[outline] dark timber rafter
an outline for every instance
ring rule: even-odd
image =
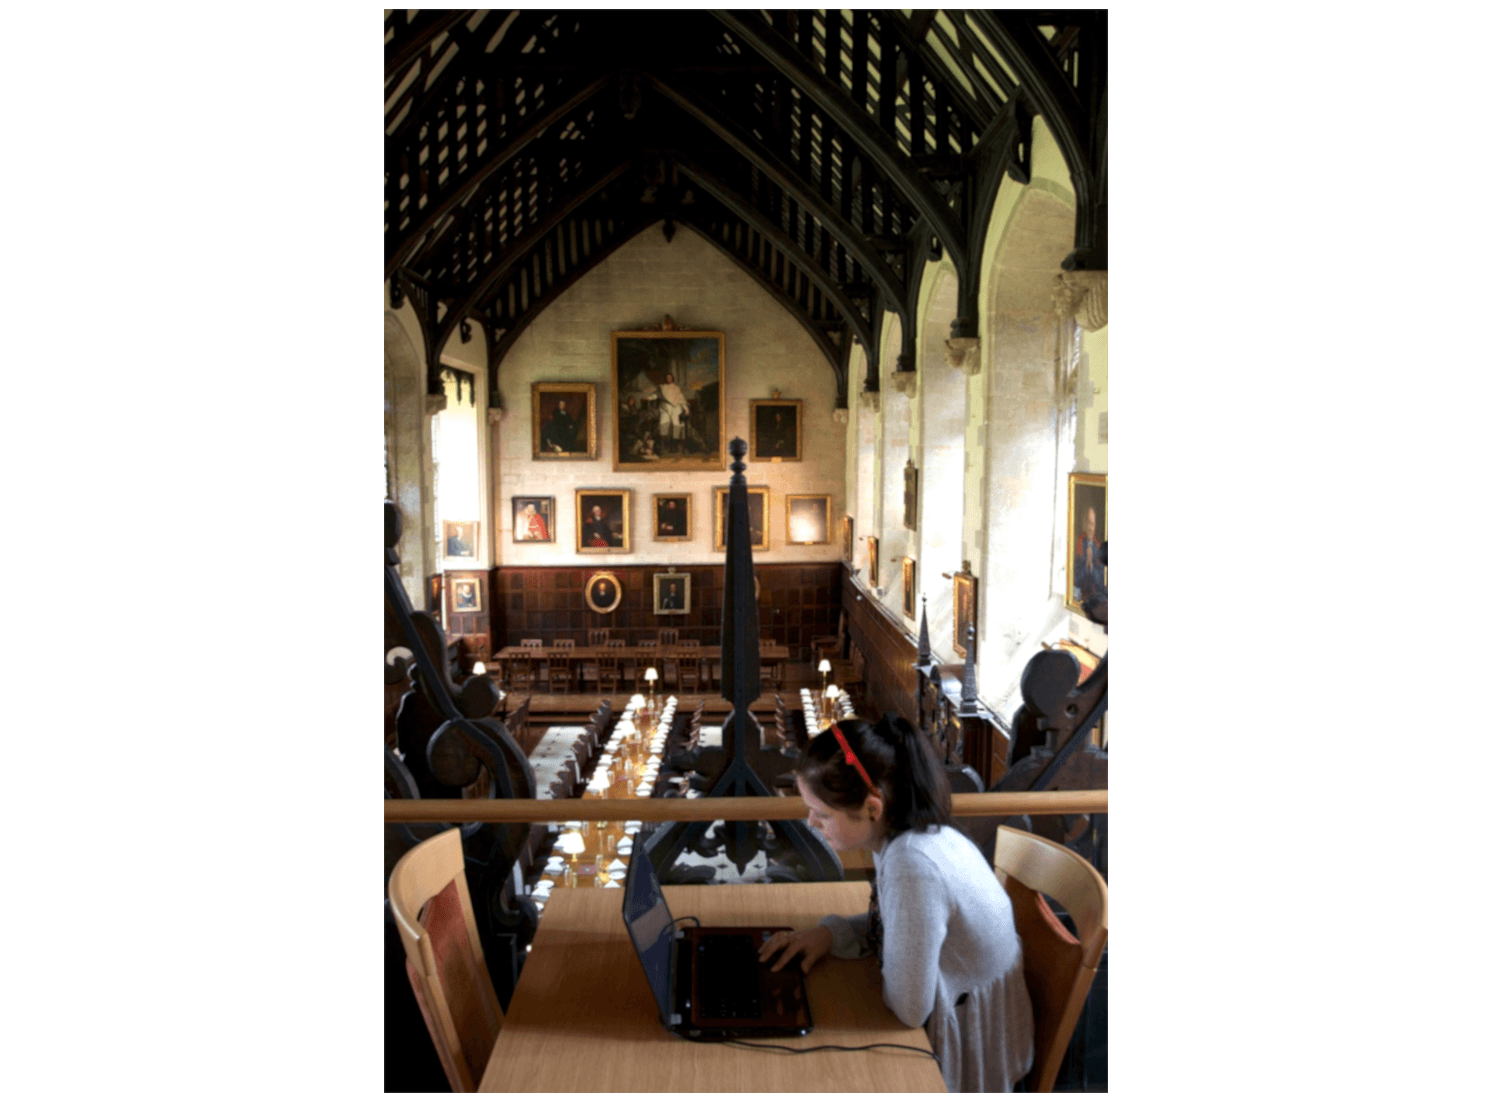
[[[726,183],[682,156],[676,155],[674,159],[684,174],[692,179],[731,211],[765,237],[799,267],[839,308],[856,335],[864,341],[870,341],[870,321],[835,281],[790,237],[778,227],[773,225],[751,204],[738,196]]]
[[[652,86],[703,124],[735,150],[757,166],[759,170],[817,220],[875,280],[888,302],[902,304],[906,296],[904,283],[878,253],[867,245],[865,238],[823,198],[815,188],[780,158],[741,132],[735,125],[705,109],[690,95],[655,77],[649,77]]]
[[[419,222],[413,225],[394,246],[394,251],[386,261],[385,278],[395,269],[408,261],[412,252],[442,219],[469,199],[491,175],[500,170],[548,129],[559,124],[583,106],[616,79],[616,72],[609,72],[591,82],[561,103],[537,117],[505,145],[491,153],[485,161],[473,163],[464,177],[445,198],[431,205]],[[425,252],[432,249],[440,242],[439,234],[425,245]],[[451,227],[449,222],[443,233]]]
[[[842,89],[833,86],[807,65],[802,56],[777,33],[755,17],[743,19],[730,12],[714,12],[717,18],[772,63],[848,135],[926,220],[945,247],[963,279],[967,268],[964,230],[948,204],[896,146],[891,137],[879,128],[862,107],[852,102]]]
[[[396,28],[394,37],[385,47],[385,77],[393,76],[408,65],[437,38],[471,17],[471,10],[417,10],[414,15],[407,15],[407,25],[403,28]],[[400,34],[401,29],[405,31],[405,35]]]

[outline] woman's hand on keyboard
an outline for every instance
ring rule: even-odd
[[[788,933],[780,932],[773,935],[759,949],[759,960],[765,962],[777,957],[771,968],[775,973],[795,957],[801,955],[801,969],[806,972],[832,948],[833,936],[828,926],[816,926]]]

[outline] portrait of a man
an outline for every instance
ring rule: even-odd
[[[475,579],[457,579],[452,582],[453,606],[453,612],[480,612],[480,594],[478,584]]]
[[[691,576],[687,573],[661,573],[654,574],[654,610],[657,615],[672,614],[684,615],[690,611],[690,586]]]
[[[515,542],[554,542],[553,520],[554,514],[554,499],[550,497],[513,497],[513,538]]]
[[[802,400],[763,399],[750,402],[751,436],[749,459],[757,461],[802,461],[801,436]]]
[[[621,599],[621,588],[619,579],[609,571],[593,575],[587,582],[584,593],[587,605],[594,612],[601,614],[609,613],[617,608]]]
[[[724,462],[724,416],[722,408],[724,335],[720,332],[678,330],[666,316],[659,330],[621,331],[612,333],[614,396],[614,470],[670,468],[684,470],[720,469]]]
[[[668,495],[654,494],[654,527],[653,538],[657,541],[684,541],[691,539],[691,495]]]
[[[1068,578],[1065,606],[1083,613],[1086,605],[1092,607],[1108,602],[1106,569],[1102,556],[1102,546],[1107,538],[1107,495],[1106,476],[1073,472],[1069,477],[1069,551],[1067,564]]]
[[[769,491],[767,487],[747,487],[747,511],[752,550],[769,550],[770,534],[767,508]],[[717,487],[716,500],[715,550],[723,552],[726,548],[726,525],[729,497],[729,487]]]
[[[628,551],[629,547],[628,491],[577,491],[578,527],[578,552]]]
[[[449,558],[470,558],[475,556],[477,541],[477,521],[443,521],[443,528],[445,556]]]
[[[588,459],[596,456],[595,401],[595,384],[536,383],[532,385],[533,459]]]

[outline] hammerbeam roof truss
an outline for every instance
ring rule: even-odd
[[[852,338],[869,346],[878,310],[893,310],[909,325],[912,261],[932,249],[947,251],[966,285],[975,278],[976,237],[1001,172],[1023,177],[1027,120],[1039,112],[1051,123],[1080,197],[1074,266],[1104,267],[1104,11],[593,11],[397,9],[385,16],[386,272],[398,297],[418,287],[432,348],[476,321],[487,331],[494,385],[501,356],[538,312],[629,237],[659,222],[668,238],[679,224],[691,225],[768,289],[815,337],[846,396],[845,364]]]

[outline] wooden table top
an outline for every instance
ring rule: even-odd
[[[493,660],[501,661],[514,658],[531,657],[567,656],[577,659],[593,660],[600,655],[609,654],[632,659],[649,656],[675,658],[694,654],[713,660],[720,659],[722,647],[718,645],[711,646],[685,647],[678,644],[660,644],[649,647],[630,645],[614,648],[587,645],[571,648],[543,647],[505,646],[492,656]],[[785,661],[790,657],[787,645],[775,644],[760,648],[760,661]]]
[[[479,1088],[486,1092],[707,1092],[943,1092],[945,1088],[935,1060],[912,1052],[884,1049],[853,1052],[819,1052],[803,1057],[770,1050],[756,1051],[727,1045],[693,1043],[666,1031],[622,920],[622,890],[559,888],[552,894]],[[930,1049],[923,1029],[904,1027],[884,1005],[875,959],[843,960],[826,957],[806,977],[814,1030],[804,1038],[773,1038],[770,1042],[803,1049],[829,1044],[856,1046],[885,1042]],[[665,895],[674,916],[697,915],[705,925],[760,924],[809,927],[826,913],[854,914],[867,909],[870,886],[863,881],[804,884],[665,886]]]

